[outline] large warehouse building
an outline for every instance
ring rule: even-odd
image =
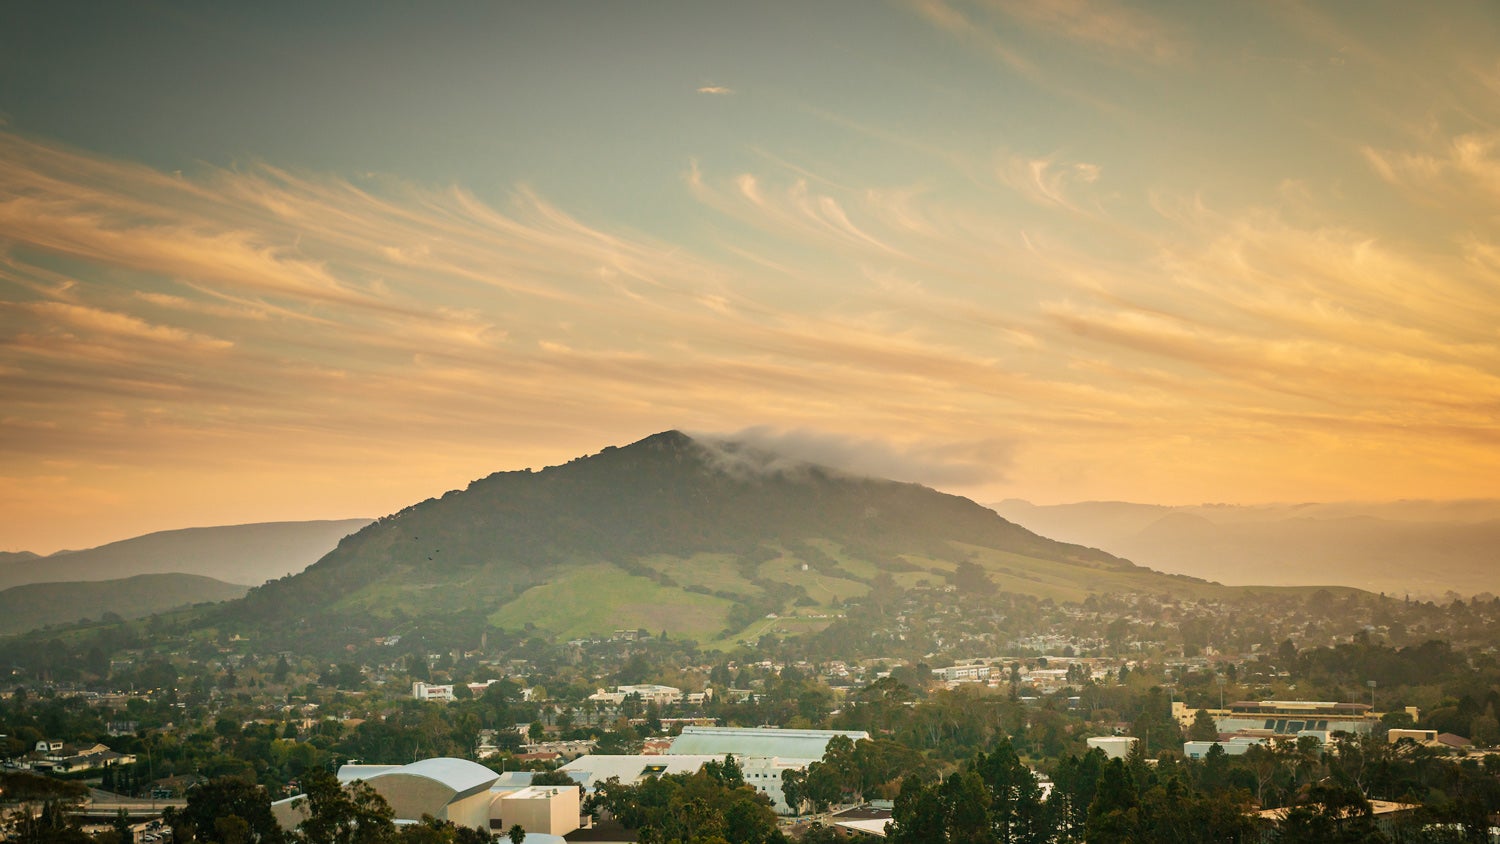
[[[391,805],[397,824],[418,823],[424,815],[488,833],[519,823],[530,832],[564,836],[580,826],[580,789],[576,786],[534,786],[502,777],[482,765],[463,759],[439,757],[404,765],[344,765],[336,773],[341,784],[364,781]],[[272,803],[273,816],[284,829],[293,830],[308,816],[307,798],[300,795]]]
[[[688,726],[674,740],[665,755],[620,756],[594,755],[580,757],[561,768],[590,791],[612,776],[626,783],[637,782],[644,778],[669,773],[693,773],[709,760],[720,761],[731,754],[740,766],[746,783],[767,796],[778,813],[792,813],[782,792],[782,773],[789,769],[804,769],[813,762],[821,760],[831,738],[842,735],[856,742],[869,738],[869,733],[862,731],[802,730],[768,728],[704,727]]]

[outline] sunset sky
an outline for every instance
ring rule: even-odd
[[[665,430],[750,435],[802,455],[989,500],[1194,503],[1500,497],[1500,7],[1491,2],[1129,3],[1106,0],[929,0],[720,3],[670,3],[8,3],[0,8],[0,550],[56,551],[187,525],[381,515],[498,470],[549,465]]]

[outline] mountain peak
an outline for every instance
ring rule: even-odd
[[[1059,598],[1080,597],[1090,591],[1118,587],[1138,574],[1132,563],[1092,550],[1045,540],[969,500],[916,485],[853,475],[761,449],[753,443],[670,430],[536,472],[503,471],[375,522],[296,577],[274,582],[250,594],[246,610],[306,616],[329,612],[429,614],[482,610],[490,623],[514,628],[529,623],[565,635],[647,625],[705,636],[735,633],[753,621],[797,607],[830,608],[873,589],[943,581],[964,561],[989,569],[1010,588],[1029,588]],[[1150,580],[1164,590],[1179,584]]]
[[[673,429],[651,435],[626,447],[628,449],[640,448],[673,451],[679,451],[697,445],[693,439],[679,430]]]

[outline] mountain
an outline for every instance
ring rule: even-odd
[[[741,631],[773,614],[786,631],[851,597],[920,584],[965,583],[1072,601],[1103,590],[1205,595],[1223,590],[1215,584],[1150,571],[1107,553],[1045,539],[964,498],[910,484],[850,475],[727,442],[699,440],[673,430],[544,470],[500,472],[367,525],[302,573],[251,591],[240,611],[263,617],[294,619],[428,617],[478,612],[503,629],[534,626],[564,636],[642,628],[708,639]]]
[[[336,546],[341,538],[371,523],[367,518],[329,521],[281,522],[229,526],[194,528],[157,532],[85,550],[62,552],[43,558],[27,552],[9,554],[10,561],[0,560],[0,589],[31,583],[110,580],[141,574],[178,572],[251,586],[301,570]]]
[[[241,597],[248,587],[194,575],[172,573],[139,575],[134,577],[103,581],[34,583],[0,590],[0,635],[22,633],[52,624],[66,624],[88,619],[98,619],[106,613],[113,613],[127,619],[139,617],[190,604],[223,601]]]
[[[1369,504],[1345,503],[1242,506],[1208,505],[1180,507],[1104,502],[1043,506],[1012,500],[993,505],[996,512],[1029,528],[1063,540],[1093,545],[1165,571],[1192,575],[1231,584],[1307,585],[1337,583],[1395,595],[1441,597],[1450,591],[1465,595],[1500,592],[1500,501],[1405,501]]]

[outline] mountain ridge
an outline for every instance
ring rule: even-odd
[[[1092,544],[1157,568],[1233,584],[1257,583],[1288,586],[1341,583],[1372,591],[1441,598],[1451,591],[1469,595],[1500,592],[1500,578],[1494,571],[1495,549],[1500,547],[1500,500],[1299,503],[1294,504],[1165,506],[1113,501],[1041,506],[1013,498],[993,505],[998,514],[1064,540]]]
[[[153,532],[87,549],[60,552],[45,557],[27,552],[11,552],[9,563],[0,563],[0,590],[31,583],[103,581],[141,574],[181,573],[198,575],[250,587],[303,569],[336,545],[338,539],[370,523],[368,519],[269,522],[179,529]]]

